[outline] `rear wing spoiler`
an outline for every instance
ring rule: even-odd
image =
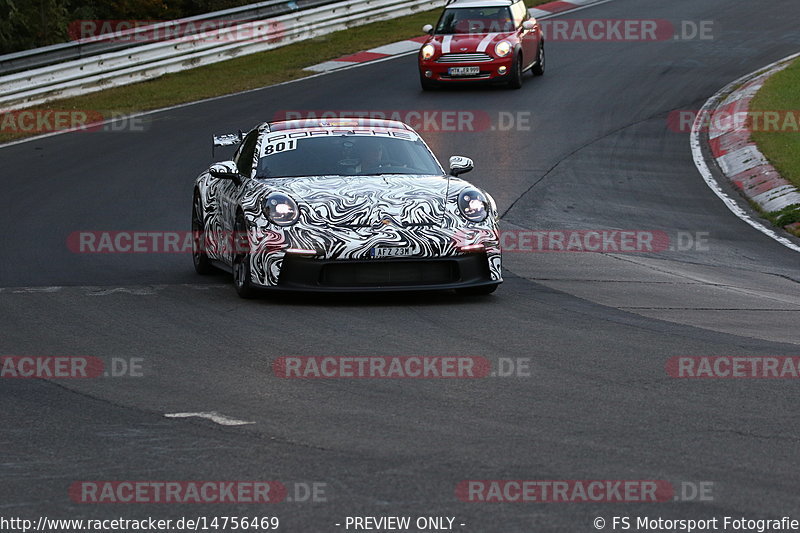
[[[212,135],[212,158],[215,156],[215,147],[230,146],[237,145],[244,139],[244,134],[241,130],[237,133],[233,133],[216,135]]]

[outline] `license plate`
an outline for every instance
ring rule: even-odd
[[[463,76],[478,75],[480,72],[480,67],[476,66],[472,66],[468,67],[452,67],[448,69],[449,75],[454,76]]]
[[[410,247],[375,247],[371,249],[370,254],[372,258],[404,257],[413,255],[414,250]]]

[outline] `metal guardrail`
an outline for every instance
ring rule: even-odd
[[[272,49],[337,31],[381,20],[385,20],[442,6],[442,0],[346,0],[288,14],[170,40],[143,44],[130,48],[7,75],[0,77],[0,109],[6,110],[34,105],[57,99],[124,85],[245,55]]]
[[[126,49],[142,44],[140,37],[173,27],[181,27],[183,36],[199,32],[200,23],[207,21],[237,21],[244,22],[264,19],[291,13],[296,11],[334,3],[341,0],[268,0],[257,3],[175,20],[160,22],[127,30],[104,34],[88,39],[76,40],[8,54],[0,55],[0,75],[4,75],[97,55],[103,53]],[[197,31],[192,31],[192,24],[197,24]]]

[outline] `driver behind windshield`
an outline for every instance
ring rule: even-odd
[[[296,141],[277,140],[272,143],[273,148],[269,152],[265,149],[259,160],[257,174],[259,178],[341,175],[349,176],[356,175],[364,176],[390,174],[440,175],[442,171],[429,151],[420,140],[413,141],[383,136],[360,136],[346,134],[337,136],[301,138]]]
[[[384,155],[384,149],[382,144],[374,143],[364,143],[358,150],[358,155],[359,163],[357,173],[364,174],[379,173],[381,168],[385,164]]]
[[[339,161],[340,170],[343,174],[352,175],[365,175],[381,173],[383,167],[388,165],[388,161],[385,155],[385,150],[382,139],[370,138],[363,138],[361,139],[348,139],[342,143],[342,157]]]
[[[454,8],[446,10],[438,24],[436,30],[436,34],[458,34],[500,32],[507,32],[515,30],[508,8]]]

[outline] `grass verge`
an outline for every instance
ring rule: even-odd
[[[784,131],[754,131],[752,136],[761,151],[784,178],[800,188],[800,132],[796,123],[782,121]],[[796,60],[786,69],[769,78],[750,104],[750,110],[758,112],[783,111],[791,111],[797,118],[800,108],[800,60]],[[784,227],[800,223],[800,204],[796,204],[777,212],[764,214],[773,224]],[[790,231],[800,236],[800,231],[795,225]]]
[[[29,108],[33,110],[92,110],[93,115],[112,116],[126,115],[258,88],[305,77],[314,74],[302,68],[375,47],[422,35],[421,29],[424,24],[435,23],[441,11],[440,8],[386,21],[377,22],[345,30],[264,52],[244,56],[209,65],[167,75],[134,84],[104,90],[82,96],[58,100]],[[16,131],[0,127],[0,143],[36,135],[41,132]],[[528,7],[545,3],[552,0],[527,0]]]

